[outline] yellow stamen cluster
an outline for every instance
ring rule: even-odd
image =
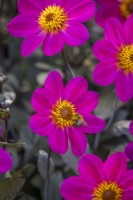
[[[58,127],[62,128],[66,127],[70,127],[74,125],[74,121],[76,113],[75,110],[76,110],[74,105],[68,101],[66,100],[60,101],[62,100],[58,100],[54,106],[53,107],[51,111],[51,116],[53,123],[55,123]]]
[[[102,183],[98,185],[98,186],[95,190],[94,189],[93,196],[92,200],[122,200],[122,190],[116,183],[112,182],[110,183],[106,182],[102,182]]]
[[[133,45],[131,44],[132,45],[127,45],[123,47],[120,48],[120,53],[118,55],[118,64],[119,68],[123,70],[123,72],[128,73],[133,73]]]
[[[52,5],[49,6],[44,10],[40,13],[40,15],[38,19],[38,23],[43,30],[47,32],[53,33],[57,33],[58,31],[59,30],[64,29],[66,26],[67,15],[66,14],[64,10],[64,9],[59,6],[54,5],[50,6]]]
[[[133,0],[123,0],[120,6],[120,10],[122,14],[125,18],[128,18],[129,15],[133,13]]]

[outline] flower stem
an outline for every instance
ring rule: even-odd
[[[8,119],[4,120],[5,127],[4,136],[4,141],[7,142],[8,140],[8,120],[6,120]]]
[[[49,146],[47,161],[47,172],[46,177],[45,190],[45,200],[48,200],[48,196],[49,182],[49,178],[50,164],[50,158],[51,150]]]
[[[96,150],[97,150],[99,145],[100,139],[100,137],[102,133],[107,131],[110,127],[112,124],[113,123],[116,111],[118,102],[118,99],[116,95],[115,94],[115,98],[113,107],[112,112],[110,116],[110,118],[107,124],[105,129],[103,131],[96,135],[94,142],[93,149]]]
[[[62,55],[63,58],[67,68],[68,68],[68,70],[73,78],[75,77],[75,76],[68,61],[67,56],[66,58],[65,54],[63,50],[61,51]]]

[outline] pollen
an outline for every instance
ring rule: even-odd
[[[133,45],[131,44],[132,45],[128,45],[120,48],[120,51],[118,55],[118,66],[121,70],[127,74],[128,73],[133,73]]]
[[[122,190],[116,183],[112,182],[108,183],[109,182],[102,182],[102,183],[98,185],[98,187],[94,189],[93,196],[92,200],[122,200]]]
[[[66,127],[70,127],[74,125],[74,121],[76,113],[76,109],[74,105],[70,102],[66,100],[58,100],[54,106],[53,107],[51,111],[51,116],[53,123],[55,123],[58,127],[62,128]]]
[[[125,18],[128,18],[129,15],[133,13],[133,0],[123,0],[120,6],[120,10],[122,14]]]
[[[67,16],[64,10],[64,9],[59,6],[54,5],[50,6],[52,5],[49,6],[44,10],[40,13],[40,15],[38,19],[38,23],[39,25],[44,31],[52,33],[56,33],[60,30],[64,30],[67,25]]]

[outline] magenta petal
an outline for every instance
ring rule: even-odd
[[[87,125],[84,126],[84,132],[94,134],[92,133],[96,133],[104,129],[105,127],[105,121],[102,119],[94,115],[89,113],[88,115],[84,116],[84,119],[87,124]]]
[[[119,2],[120,4],[119,0],[111,0],[111,2],[107,0],[96,0],[97,3],[104,4],[109,4],[113,2],[114,3],[117,5]]]
[[[80,156],[84,154],[86,150],[87,146],[87,140],[82,130],[83,129],[77,128],[71,127],[73,128],[69,128],[68,131],[68,136],[70,143],[73,154],[77,155],[75,156]]]
[[[50,132],[48,136],[48,142],[52,150],[59,154],[63,154],[66,153],[66,152],[68,148],[68,137],[65,131],[65,130],[56,127],[56,129],[55,130]]]
[[[37,17],[35,16],[28,16],[28,15],[26,16],[20,15],[15,17],[8,23],[7,28],[9,33],[14,36],[19,37],[23,37],[27,36],[31,34],[33,34],[39,31],[39,27],[37,21]]]
[[[119,3],[114,2],[114,4],[112,1],[112,0],[111,1],[112,3],[108,3],[104,4],[103,2],[103,4],[97,11],[95,17],[96,22],[99,26],[104,27],[106,22],[106,20],[107,20],[111,17],[113,17],[123,22],[125,21],[124,17],[122,16],[120,12]],[[106,1],[110,2],[108,0]],[[117,0],[113,0],[115,1]]]
[[[128,158],[133,161],[133,142],[131,142],[126,146],[125,151],[125,152]]]
[[[133,135],[133,120],[130,124],[129,129],[132,135]]]
[[[52,56],[58,53],[63,49],[64,45],[64,39],[62,33],[57,32],[59,33],[55,34],[47,34],[47,35],[43,43],[43,51],[46,56]]]
[[[106,22],[105,29],[104,34],[105,32],[105,38],[111,42],[117,47],[119,47],[125,44],[125,41],[123,29],[122,25],[117,19],[113,18],[109,18]]]
[[[84,78],[80,77],[76,77],[76,78],[71,79],[67,84],[64,90],[64,98],[70,101],[70,102],[74,102],[73,103],[78,100],[78,98],[85,94],[87,92],[88,84],[86,80]]]
[[[65,31],[63,32],[64,34],[65,39],[65,43],[70,46],[77,46],[81,45],[87,41],[89,37],[89,34],[87,29],[84,25],[77,23],[75,24],[69,24]]]
[[[123,192],[122,200],[133,200],[133,189],[129,190],[127,190]]]
[[[119,99],[123,102],[128,102],[133,96],[133,88],[132,90],[133,82],[133,75],[131,73],[127,74],[125,74],[122,72],[120,72],[117,78],[116,83],[116,93]]]
[[[128,44],[133,43],[133,27],[132,29],[133,25],[133,13],[126,21],[124,25],[124,32],[126,37],[126,41]]]
[[[30,14],[35,15],[33,14],[39,15],[39,14],[41,11],[41,9],[34,5],[34,2],[33,4],[34,1],[30,2],[29,0],[18,0],[18,9],[20,13],[20,14],[24,14],[27,15],[27,9]]]
[[[58,74],[60,73],[56,71],[52,71],[48,76],[45,82],[44,87],[44,88],[48,90],[52,93],[55,98],[55,99],[59,99],[61,98],[63,94],[63,90],[64,88],[62,78],[60,74]]]
[[[121,152],[116,152],[118,153],[113,154],[110,156],[108,158],[105,162],[103,167],[103,171],[107,180],[112,181],[119,181],[125,173],[127,168],[127,159],[125,153]]]
[[[75,7],[76,4],[76,6],[81,3],[79,0],[75,0],[71,1],[70,0],[66,1],[67,0],[62,0],[61,7],[65,8],[65,11],[69,11],[70,10],[74,7]],[[86,2],[86,0],[82,0],[82,2]]]
[[[43,88],[38,88],[40,89],[36,89],[33,94],[32,97],[32,105],[35,110],[36,111],[40,113],[41,115],[41,113],[46,114],[44,113],[49,113],[52,108],[52,105],[54,105],[56,101],[53,97],[49,91]]]
[[[100,40],[96,42],[93,47],[93,52],[97,59],[98,59],[104,63],[108,63],[108,64],[112,63],[116,63],[117,61],[116,54],[118,51],[118,50],[115,45],[114,45],[110,42],[106,40]]]
[[[93,185],[97,184],[102,181],[103,181],[104,177],[103,178],[102,171],[103,163],[100,158],[99,158],[96,156],[92,154],[87,154],[83,156],[82,157],[79,162],[78,167],[79,172],[80,176],[84,178],[89,181],[91,181]]]
[[[46,36],[42,31],[42,34],[39,30],[39,32],[33,34],[25,38],[22,44],[21,49],[21,53],[23,57],[24,57],[28,56],[32,53],[41,45],[43,41]]]
[[[62,182],[60,190],[61,194],[65,200],[90,200],[93,198],[89,196],[93,193],[93,191],[92,184],[90,184],[84,179],[80,177],[73,176],[73,177],[68,178]]]
[[[12,168],[12,159],[10,155],[5,149],[1,148],[0,149],[0,174],[5,173]]]
[[[90,92],[86,92],[82,97],[77,100],[77,102],[75,102],[76,108],[77,108],[77,112],[83,115],[85,114],[87,115],[88,113],[93,111],[96,107],[98,103],[99,99],[98,93],[97,92],[89,91]]]
[[[95,70],[94,68],[93,76],[94,82],[102,86],[106,86],[114,83],[115,80],[117,76],[118,72],[117,67],[116,68],[115,64],[107,64],[100,62],[102,63],[97,64]]]
[[[46,136],[52,131],[54,131],[55,127],[52,123],[52,122],[49,116],[45,116],[37,113],[38,114],[34,114],[30,119],[30,127],[32,130],[32,131],[41,136]]]
[[[88,1],[80,1],[80,3],[71,8],[68,12],[68,17],[69,15],[70,21],[72,21],[70,20],[77,22],[85,22],[91,18],[94,14],[96,6],[96,3],[95,2],[91,0],[86,0]]]
[[[128,190],[132,189],[133,191],[133,170],[128,170],[125,174],[120,182],[121,187],[125,189],[123,190]]]

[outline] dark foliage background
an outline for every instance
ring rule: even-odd
[[[33,133],[32,132],[29,127],[29,119],[33,112],[30,102],[32,92],[37,88],[42,86],[46,77],[51,70],[56,69],[62,74],[65,83],[71,78],[66,68],[63,60],[61,54],[51,57],[44,56],[41,50],[41,47],[30,56],[26,58],[23,58],[20,53],[20,46],[22,39],[14,38],[7,33],[6,26],[8,22],[17,14],[17,0],[1,0],[0,3],[0,72],[7,75],[7,80],[1,87],[0,102],[3,101],[3,95],[16,97],[11,109],[11,117],[8,122],[9,136],[9,140],[20,143],[24,143],[26,144],[15,145],[10,143],[7,147],[13,158],[13,166],[11,174],[0,175],[0,200],[11,200],[15,198],[15,200],[44,200],[46,172],[46,164],[48,148],[47,137],[41,138]],[[97,40],[103,37],[103,30],[98,27],[93,20],[86,24],[91,35],[90,39],[82,46],[73,48],[65,47],[65,52],[72,68],[76,76],[81,75],[85,77],[88,81],[88,86],[90,90],[96,90],[100,96],[100,100],[98,108],[95,110],[95,114],[103,118],[107,121],[111,116],[114,105],[115,94],[114,90],[114,86],[108,87],[100,87],[93,82],[92,77],[92,72],[97,62],[92,52],[92,46]],[[109,129],[101,134],[98,149],[94,149],[95,136],[88,136],[89,145],[87,151],[98,154],[103,160],[111,153],[117,151],[123,151],[128,142],[133,139],[128,130],[129,124],[133,116],[133,102],[126,103],[118,102],[115,116]],[[49,195],[49,200],[61,200],[59,192],[59,186],[63,179],[74,174],[77,174],[77,166],[78,158],[73,156],[69,150],[68,153],[62,156],[60,156],[52,152],[51,161]],[[4,121],[0,120],[0,125],[4,129]],[[129,162],[129,168],[133,168],[133,163]],[[13,178],[6,178],[11,176]]]

